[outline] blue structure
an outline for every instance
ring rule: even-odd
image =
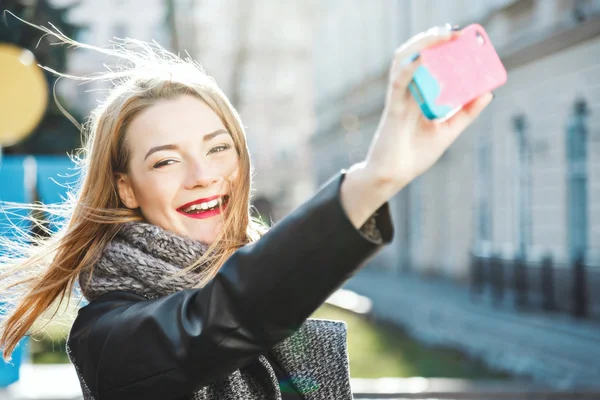
[[[36,156],[35,159],[37,166],[37,188],[39,193],[40,201],[46,204],[50,204],[62,202],[66,197],[68,187],[73,185],[77,179],[75,167],[73,163],[68,157],[46,156]]]
[[[12,355],[12,359],[10,363],[7,363],[3,361],[0,361],[0,388],[6,387],[15,382],[19,380],[19,373],[20,367],[22,363],[27,357],[28,353],[27,352],[29,339],[24,337],[19,343],[17,347],[14,351]]]
[[[3,156],[0,168],[0,201],[5,202],[24,203],[31,200],[29,197],[25,187],[25,170],[24,166],[26,157],[20,156]],[[22,218],[26,216],[25,211],[12,210],[7,214],[0,205],[0,236],[14,236],[14,232],[11,227],[11,223],[20,225],[23,223]]]
[[[46,204],[60,203],[66,196],[69,184],[73,184],[76,180],[74,165],[68,157],[46,156],[13,156],[9,155],[2,157],[0,165],[0,202],[21,203],[29,203],[35,200],[39,200]],[[15,225],[19,228],[27,231],[30,227],[26,219],[28,213],[26,209],[7,209],[0,205],[0,236],[11,238],[16,236]],[[0,361],[0,389],[18,381],[20,365],[27,356],[27,347],[28,339],[24,338],[19,344],[12,356],[12,360],[10,364]],[[0,298],[0,310],[2,309],[1,296]],[[4,251],[0,247],[0,252]]]

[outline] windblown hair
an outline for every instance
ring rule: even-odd
[[[238,177],[232,187],[229,205],[225,211],[223,229],[204,256],[184,271],[188,272],[208,260],[209,268],[203,268],[197,287],[202,287],[213,277],[228,258],[240,247],[259,238],[267,230],[264,224],[250,217],[251,168],[244,130],[239,115],[213,79],[205,73],[201,66],[188,57],[182,58],[165,50],[157,44],[128,39],[120,39],[113,42],[111,48],[100,48],[77,42],[63,35],[59,30],[35,26],[65,45],[96,51],[120,60],[118,67],[89,77],[77,77],[46,69],[62,77],[86,81],[109,82],[111,87],[105,99],[91,114],[82,128],[83,147],[72,157],[78,167],[78,181],[65,202],[58,205],[47,206],[39,203],[22,206],[30,211],[43,212],[62,219],[63,223],[55,232],[47,231],[48,237],[39,237],[21,229],[19,241],[0,237],[0,300],[5,304],[6,312],[0,326],[0,344],[4,358],[8,359],[21,338],[30,333],[34,323],[48,310],[69,301],[81,271],[91,272],[105,247],[114,237],[124,222],[145,220],[139,210],[128,209],[121,202],[116,188],[115,174],[127,171],[130,152],[126,145],[125,136],[131,122],[139,113],[159,101],[186,94],[195,96],[207,104],[220,118],[232,136],[238,155]],[[5,204],[4,209],[13,208],[17,205]]]

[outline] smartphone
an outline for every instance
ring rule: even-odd
[[[414,73],[409,89],[426,117],[431,120],[448,118],[466,104],[480,96],[497,88],[505,83],[507,79],[507,73],[487,34],[481,25],[473,24],[462,29],[460,36],[448,42],[424,50],[418,55],[422,63]]]

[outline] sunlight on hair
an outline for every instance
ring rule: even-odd
[[[81,125],[83,146],[69,155],[77,167],[74,174],[76,182],[71,186],[64,203],[50,205],[38,203],[32,204],[0,203],[0,212],[7,213],[16,237],[0,237],[0,299],[6,311],[0,322],[0,346],[7,359],[21,338],[44,327],[38,320],[43,316],[50,320],[62,309],[63,301],[68,305],[80,279],[91,276],[96,261],[124,223],[145,220],[139,210],[123,207],[115,186],[114,173],[126,171],[129,154],[124,138],[129,124],[137,114],[158,101],[186,94],[195,96],[206,103],[219,117],[232,136],[238,154],[239,182],[232,187],[231,204],[225,212],[225,220],[221,232],[203,257],[180,273],[196,272],[200,278],[197,287],[202,287],[214,276],[229,257],[241,246],[258,240],[269,228],[249,214],[252,173],[244,128],[237,112],[213,79],[188,55],[182,58],[166,50],[155,42],[149,43],[127,38],[115,40],[110,47],[98,47],[78,42],[66,36],[50,23],[51,28],[34,25],[11,14],[22,22],[39,30],[57,39],[53,44],[95,51],[119,60],[116,66],[88,76],[74,76],[41,66],[46,70],[63,78],[86,82],[105,82],[110,83],[106,98],[93,110],[85,123]],[[49,217],[56,230],[43,225],[34,217],[34,213],[42,213]],[[37,225],[43,235],[35,237],[25,225]],[[206,263],[210,266],[195,272],[195,268]]]

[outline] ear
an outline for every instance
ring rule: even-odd
[[[139,207],[139,205],[136,198],[128,176],[123,173],[117,173],[115,176],[116,184],[119,197],[125,206],[130,209],[135,209]]]

